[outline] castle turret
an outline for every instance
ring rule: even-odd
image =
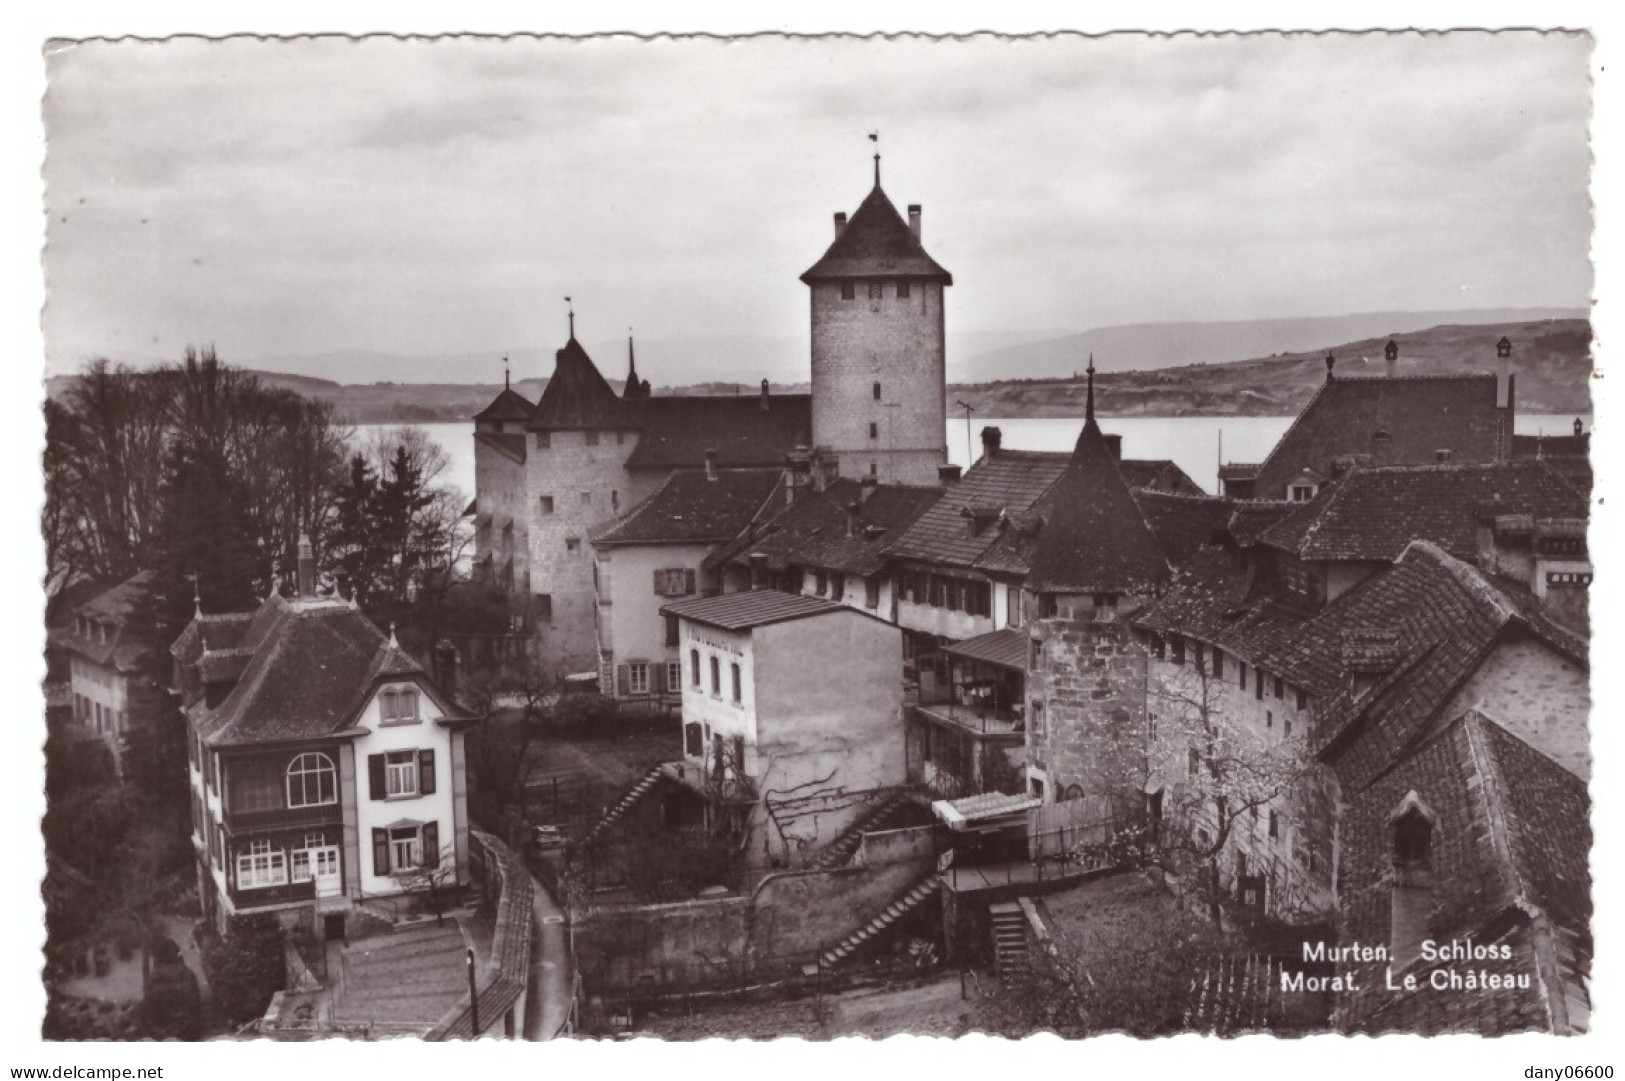
[[[1068,466],[1053,488],[1053,509],[1031,561],[1026,585],[1038,618],[1030,624],[1028,758],[1029,790],[1049,800],[1083,798],[1092,801],[1091,813],[1104,818],[1133,810],[1143,757],[1146,716],[1146,657],[1123,619],[1141,600],[1159,591],[1169,576],[1168,564],[1119,470],[1118,458],[1094,417],[1094,371],[1091,359],[1085,423]]]
[[[626,437],[634,425],[627,412],[634,407],[619,399],[573,334],[557,353],[554,371],[527,425],[526,478],[529,564],[528,596],[533,624],[543,639],[546,661],[567,671],[595,668],[598,650],[594,631],[596,606],[590,537],[593,527],[615,516],[622,504],[626,459],[636,442]]]
[[[811,305],[811,371],[814,444],[830,447],[842,475],[874,475],[886,482],[936,484],[938,467],[946,463],[946,420],[944,290],[953,277],[925,251],[920,239],[920,207],[911,204],[906,222],[880,186],[877,156],[875,186],[849,219],[836,215],[836,237],[826,252],[800,279],[809,286]]]

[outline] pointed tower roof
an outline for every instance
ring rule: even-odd
[[[508,387],[498,394],[488,406],[474,417],[474,421],[506,421],[513,420],[524,421],[529,419],[535,409],[535,403]]]
[[[622,394],[623,399],[636,399],[648,396],[648,385],[646,381],[640,381],[635,364],[635,350],[633,338],[629,333],[628,340],[628,372]]]
[[[806,284],[819,280],[867,277],[901,277],[939,279],[943,285],[952,285],[952,276],[925,251],[919,239],[882,190],[878,181],[828,250],[800,279]]]
[[[1091,364],[1087,418],[1068,465],[1052,491],[1053,512],[1038,541],[1028,577],[1028,587],[1041,592],[1076,593],[1109,592],[1143,592],[1164,582],[1169,574],[1166,560],[1126,482],[1093,414],[1093,372]]]
[[[555,369],[527,425],[527,429],[581,429],[614,427],[623,422],[619,400],[591,359],[572,334],[564,347],[557,351]]]

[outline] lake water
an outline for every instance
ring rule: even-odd
[[[1261,462],[1292,421],[1294,417],[1101,417],[1103,431],[1122,435],[1122,453],[1127,458],[1171,459],[1209,492],[1218,491],[1217,474],[1221,441],[1224,461]],[[1082,418],[973,418],[968,438],[964,420],[950,420],[947,427],[949,461],[967,467],[980,452],[980,429],[992,424],[1002,429],[1004,448],[1023,450],[1070,451],[1082,427]],[[443,481],[457,487],[468,498],[474,491],[473,423],[463,422],[419,425],[446,450],[450,460]],[[1514,429],[1520,434],[1568,434],[1572,429],[1573,415],[1517,415]],[[1581,415],[1588,432],[1591,427],[1590,415]],[[358,426],[358,431],[393,425]]]

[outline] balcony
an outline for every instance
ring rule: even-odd
[[[928,704],[922,703],[917,706],[917,714],[941,724],[955,727],[982,736],[1015,736],[1024,733],[1024,722],[1017,706],[1001,710],[987,705],[970,705],[949,701]]]
[[[223,826],[229,837],[240,837],[252,833],[343,825],[343,809],[339,803],[324,805],[294,809],[280,808],[251,811],[225,811]]]

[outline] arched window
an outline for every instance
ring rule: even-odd
[[[1432,825],[1418,807],[1411,807],[1393,822],[1394,859],[1396,866],[1407,869],[1426,870],[1431,869]]]
[[[297,808],[332,804],[337,802],[336,770],[331,759],[324,754],[312,752],[298,755],[289,765],[286,773],[287,802],[288,808]]]

